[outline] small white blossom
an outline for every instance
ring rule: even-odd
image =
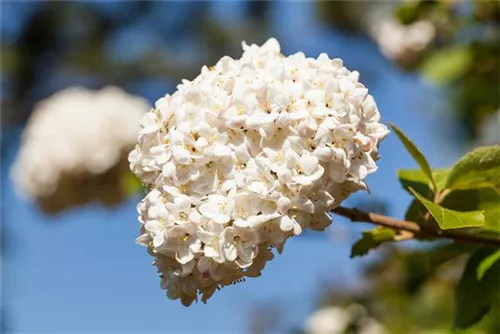
[[[261,46],[243,44],[243,56],[239,59],[223,58],[213,67],[203,67],[200,75],[191,81],[184,80],[173,95],[168,95],[157,101],[156,108],[144,118],[138,140],[139,144],[129,157],[131,168],[151,192],[138,207],[142,229],[137,242],[147,246],[151,254],[157,259],[156,263],[169,298],[178,299],[186,305],[197,299],[199,293],[204,302],[220,287],[236,283],[247,277],[257,277],[273,257],[272,248],[282,251],[287,238],[301,234],[305,227],[321,231],[331,223],[328,213],[352,193],[366,188],[365,178],[376,170],[379,143],[389,132],[380,121],[380,116],[374,100],[359,80],[359,73],[347,70],[340,59],[330,59],[325,53],[314,59],[299,53],[286,57],[281,54],[279,43],[273,38]]]

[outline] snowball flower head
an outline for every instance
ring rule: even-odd
[[[12,168],[11,173],[14,182],[21,192],[31,198],[45,198],[53,195],[60,185],[61,180],[65,177],[85,174],[98,175],[105,173],[117,164],[124,152],[128,152],[134,145],[139,127],[138,122],[148,109],[148,103],[142,98],[130,95],[116,87],[107,87],[96,92],[85,88],[73,87],[61,91],[38,103],[35,108],[24,131],[21,149]]]
[[[138,146],[129,154],[130,168],[151,191],[138,206],[141,236],[136,240],[147,247],[157,266],[168,296],[189,305],[200,296],[204,302],[220,287],[240,281],[246,277],[259,276],[267,261],[273,258],[273,247],[280,252],[288,237],[301,234],[305,227],[320,231],[331,223],[328,212],[355,191],[366,188],[365,177],[377,170],[378,144],[389,132],[380,121],[380,116],[374,100],[359,80],[359,73],[346,69],[340,59],[331,59],[323,53],[317,59],[307,58],[302,52],[286,57],[280,53],[280,44],[274,39],[270,39],[262,46],[243,44],[243,55],[239,60],[224,56],[214,67],[203,67],[200,75],[192,81],[184,80],[173,95],[167,95],[156,102],[156,108],[143,117]]]

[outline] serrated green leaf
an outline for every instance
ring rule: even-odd
[[[396,236],[396,232],[392,229],[384,227],[378,227],[368,231],[364,231],[361,239],[354,243],[351,249],[351,257],[362,256],[366,255],[371,249],[374,249],[384,242],[393,241]]]
[[[484,225],[485,220],[483,211],[457,211],[445,208],[437,204],[430,201],[419,194],[414,189],[410,189],[414,195],[427,209],[434,218],[442,230],[462,228],[473,227],[480,227]]]
[[[471,50],[466,46],[455,46],[435,51],[426,58],[421,67],[424,76],[435,83],[442,84],[447,84],[463,76],[468,71],[472,64],[473,56]]]
[[[416,169],[403,169],[397,171],[400,182],[404,189],[411,193],[409,189],[410,187],[416,190],[420,194],[428,199],[432,199],[433,192],[432,192],[430,183],[425,175],[422,170]],[[444,189],[445,181],[449,172],[449,169],[442,169],[438,170],[432,170],[432,173],[436,182],[437,189],[440,190]]]
[[[500,250],[498,250],[485,257],[477,267],[477,278],[479,281],[483,279],[486,273],[499,261],[500,261]]]
[[[418,164],[423,172],[425,176],[435,190],[436,188],[436,183],[433,176],[432,171],[425,157],[417,147],[398,127],[393,124],[390,124],[391,127],[395,132],[398,137],[405,147],[406,149]]]
[[[467,328],[479,321],[489,312],[493,302],[498,301],[500,297],[500,261],[495,262],[484,274],[481,279],[478,279],[478,269],[482,262],[492,254],[493,249],[483,248],[473,254],[468,261],[461,279],[457,287],[455,295],[455,307],[454,326],[457,328]]]
[[[476,189],[457,190],[450,193],[445,197],[441,204],[444,207],[458,211],[471,211],[480,210],[484,211],[485,223],[482,229],[500,234],[500,193],[493,188],[480,188]]]
[[[500,187],[500,146],[495,146],[481,147],[467,154],[457,162],[450,172],[446,181],[446,188],[451,189],[469,189],[487,187]]]

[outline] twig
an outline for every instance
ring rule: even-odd
[[[434,230],[422,229],[421,226],[414,222],[401,220],[375,213],[368,213],[355,208],[348,208],[340,206],[332,210],[336,214],[346,217],[353,222],[365,222],[372,223],[376,225],[388,227],[400,231],[412,232],[415,238],[443,238],[466,242],[473,243],[477,243],[499,247],[500,247],[500,238],[491,237],[475,234],[465,234],[460,232],[448,230]]]

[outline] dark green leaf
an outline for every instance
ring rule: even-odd
[[[500,146],[481,147],[467,154],[459,160],[449,173],[446,183],[446,188],[451,189],[466,189],[488,187],[500,187]]]
[[[410,189],[414,195],[427,209],[434,218],[442,230],[472,227],[480,227],[484,225],[485,219],[483,211],[457,211],[445,208],[428,200],[419,194],[414,189]]]
[[[485,274],[496,264],[500,261],[500,250],[497,250],[489,255],[483,259],[477,268],[477,279],[480,281],[484,278]],[[500,285],[500,281],[499,279],[499,283]]]
[[[430,267],[433,268],[437,267],[446,262],[463,254],[471,252],[478,249],[478,246],[474,244],[462,243],[458,242],[454,242],[444,245],[445,246],[440,246],[433,250],[432,251],[430,259]]]
[[[377,248],[380,244],[384,242],[393,241],[396,236],[396,232],[392,229],[384,227],[377,227],[375,229],[363,232],[363,237],[353,244],[351,251],[351,258],[353,257],[366,255],[371,249]]]
[[[468,261],[461,279],[457,287],[455,295],[455,307],[454,326],[457,328],[466,328],[471,326],[482,319],[489,311],[493,302],[498,301],[500,294],[500,262],[495,262],[484,274],[481,279],[478,279],[478,269],[485,260],[492,255],[493,250],[485,248],[473,254]]]
[[[393,124],[389,124],[395,132],[398,137],[405,147],[407,151],[408,151],[418,164],[423,172],[428,181],[432,185],[433,189],[436,189],[436,184],[433,176],[432,171],[425,157],[417,147],[398,127]]]

